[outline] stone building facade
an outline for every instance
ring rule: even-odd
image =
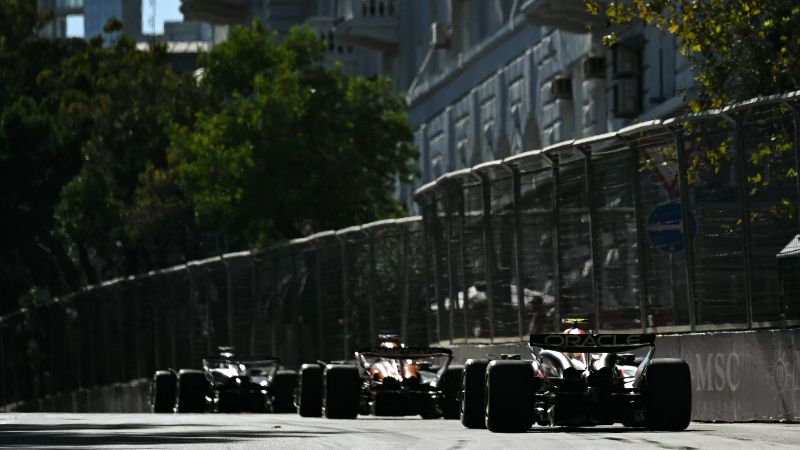
[[[687,63],[679,54],[674,39],[653,29],[639,26],[616,30],[621,39],[613,50],[602,45],[602,35],[611,32],[602,21],[586,12],[583,0],[416,0],[226,0],[220,1],[184,0],[182,9],[186,17],[220,23],[242,23],[257,17],[282,34],[295,24],[308,24],[329,42],[329,59],[341,61],[347,73],[367,76],[384,75],[392,78],[398,91],[406,92],[417,146],[420,151],[420,177],[414,186],[398,184],[396,193],[411,212],[417,211],[412,197],[413,189],[435,179],[445,173],[562,141],[610,132],[637,121],[673,115],[683,110],[695,84]]]

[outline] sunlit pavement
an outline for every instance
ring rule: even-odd
[[[294,415],[214,414],[159,415],[153,414],[102,414],[9,413],[0,415],[0,447],[85,447],[150,448],[156,447],[255,448],[418,448],[422,449],[487,448],[656,448],[679,449],[800,447],[800,424],[726,424],[694,423],[684,432],[666,433],[627,429],[622,427],[601,427],[566,430],[558,428],[536,428],[525,434],[496,434],[483,430],[467,430],[457,421],[365,417],[354,420],[334,420],[303,418]]]

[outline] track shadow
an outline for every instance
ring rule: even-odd
[[[40,424],[22,424],[18,423],[0,424],[0,434],[7,432],[18,431],[37,432],[58,430],[59,431],[84,430],[128,430],[145,429],[157,427],[161,428],[172,427],[199,427],[210,428],[216,425],[206,424],[182,423],[170,424],[129,423],[113,424],[103,424],[80,422],[65,424],[50,424],[46,425]]]
[[[685,430],[679,431],[664,431],[652,430],[641,428],[615,427],[605,427],[601,428],[589,427],[534,427],[526,433],[569,433],[598,434],[611,433],[615,434],[620,433],[644,433],[648,434],[677,433],[704,432],[710,430],[701,428],[691,427]]]
[[[42,425],[26,425],[0,426],[0,448],[65,446],[83,448],[91,446],[109,445],[128,446],[150,446],[188,444],[225,444],[258,439],[281,438],[305,438],[348,433],[345,431],[295,431],[280,429],[274,429],[258,431],[207,431],[214,428],[205,424],[205,430],[194,432],[172,432],[161,430],[149,430],[149,428],[161,427],[165,425],[132,424],[110,425],[99,425],[89,424],[83,427],[71,425],[66,427]],[[141,432],[113,433],[111,429],[132,430],[144,430]],[[99,429],[108,432],[94,432]]]

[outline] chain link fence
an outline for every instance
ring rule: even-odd
[[[416,191],[423,216],[383,221],[313,235],[262,251],[228,254],[135,277],[119,279],[0,318],[0,405],[150,376],[157,369],[195,367],[219,346],[234,345],[240,352],[279,356],[289,368],[308,361],[347,359],[359,347],[372,345],[377,333],[398,334],[410,344],[522,341],[529,332],[559,332],[563,318],[586,317],[594,330],[680,332],[800,326],[800,180],[800,92],[758,100],[707,113],[634,125],[615,133],[563,143],[450,173]]]
[[[562,143],[447,174],[416,191],[426,230],[434,298],[430,300],[435,322],[433,341],[455,343],[518,341],[531,332],[557,332],[564,318],[587,318],[594,330],[680,332],[800,326],[800,223],[797,216],[800,199],[800,92],[751,101],[702,114],[638,124],[613,133]]]
[[[399,334],[411,343],[422,344],[429,342],[421,217],[413,217],[396,220],[387,220],[341,230],[321,233],[258,252],[233,253],[143,275],[110,281],[37,307],[0,317],[0,405],[7,405],[87,388],[149,377],[158,369],[199,367],[202,357],[216,353],[217,347],[233,345],[240,353],[278,356],[287,367],[295,367],[307,361],[351,359],[353,350],[373,344],[377,333]]]

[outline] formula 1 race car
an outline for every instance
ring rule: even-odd
[[[578,427],[621,423],[626,426],[660,430],[682,430],[688,427],[691,416],[691,387],[689,367],[685,361],[676,359],[653,359],[655,334],[592,334],[579,329],[576,324],[562,334],[531,334],[529,346],[534,360],[521,360],[520,355],[503,355],[500,360],[469,360],[465,363],[461,396],[461,420],[467,428],[486,428],[495,432],[525,432],[534,425]],[[643,358],[628,352],[644,347],[650,348]]]
[[[353,419],[358,415],[393,416],[419,415],[425,418],[440,418],[455,419],[459,417],[457,396],[463,368],[459,366],[449,366],[453,356],[451,350],[444,348],[420,347],[416,348],[405,347],[395,335],[380,335],[380,345],[355,352],[355,361],[344,361],[329,363],[305,364],[301,367],[295,403],[299,414],[306,417],[346,418]]]
[[[242,357],[234,355],[231,347],[221,347],[218,356],[202,359],[203,369],[160,370],[155,372],[150,391],[151,407],[154,412],[294,412],[292,395],[297,379],[297,371],[279,370],[280,362],[276,357]]]

